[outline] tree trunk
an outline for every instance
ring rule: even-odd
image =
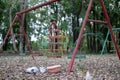
[[[3,46],[3,51],[6,51],[8,46],[9,38],[7,38],[5,44]],[[3,41],[6,35],[7,31],[8,30],[4,29],[2,31],[2,37]]]
[[[13,48],[16,53],[17,51],[17,46],[16,48],[15,38],[13,30],[13,29],[12,27],[11,32],[13,44]],[[10,3],[9,15],[9,21],[11,25],[12,22],[12,0],[10,0],[9,5]]]
[[[26,29],[27,25],[26,15],[25,14],[24,21],[24,29],[26,33],[27,27]],[[23,39],[23,52],[25,52],[25,45],[26,47],[25,42],[25,36]]]
[[[120,48],[120,30],[118,33],[118,39],[119,41],[118,40],[119,50]],[[116,23],[118,23],[117,27],[118,26],[120,25],[120,20],[119,22],[120,18],[120,17],[118,17]]]
[[[96,52],[96,38],[97,37],[93,36],[93,42],[92,40],[93,50],[92,48],[93,52]],[[96,14],[95,7],[95,3],[93,3],[93,19],[96,20]],[[96,30],[96,23],[94,21],[93,26],[93,32],[96,36],[95,32]]]
[[[75,21],[76,17],[72,17],[72,25],[73,37],[73,42],[75,43],[78,37],[79,31],[77,29],[79,28],[76,28],[80,26],[76,26],[80,23],[78,21],[78,24],[76,19]]]
[[[23,50],[25,47],[25,41],[23,40],[25,40],[23,36],[20,36],[20,43],[19,48],[20,54],[23,54],[24,51]],[[20,34],[24,34],[22,32],[22,29],[26,26],[25,19],[25,14],[23,14],[22,17],[22,25],[20,27]],[[26,7],[27,1],[28,0],[21,0],[21,4],[20,11],[21,11],[25,9],[26,9],[27,5]],[[24,44],[24,48],[23,46]]]
[[[73,38],[73,43],[75,43],[76,42],[78,38],[80,25],[79,24],[79,16],[81,12],[82,8],[82,4],[83,0],[80,0],[77,4],[77,0],[75,3],[75,0],[70,1],[73,3],[71,3],[72,5],[71,9],[72,7],[72,24]],[[79,7],[76,7],[76,5],[79,5]]]
[[[89,43],[90,41],[90,49],[89,47],[91,53],[93,49],[93,45],[91,41],[92,41],[92,37],[91,35],[89,41],[90,39]],[[90,32],[92,32],[92,25],[90,25]],[[89,22],[89,24],[90,24],[90,23]]]

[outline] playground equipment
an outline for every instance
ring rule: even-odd
[[[85,17],[83,21],[82,26],[80,30],[80,31],[77,42],[76,46],[73,52],[72,58],[69,65],[68,72],[69,74],[71,72],[73,65],[76,54],[78,50],[78,48],[82,38],[82,35],[84,31],[85,26],[87,22],[96,22],[100,23],[105,24],[107,25],[110,31],[111,36],[113,40],[116,50],[117,54],[120,60],[120,54],[118,46],[116,41],[115,38],[114,34],[112,30],[112,26],[109,19],[106,9],[104,5],[104,4],[103,0],[98,0],[102,8],[103,14],[104,12],[105,21],[95,20],[88,19],[88,18],[91,8],[93,1],[94,0],[90,0],[86,13]],[[14,17],[12,24],[11,22],[11,24],[7,33],[2,43],[2,47],[4,45],[6,40],[8,37],[9,34],[10,36],[10,32],[13,27],[13,25],[17,19],[18,21],[20,26],[22,26],[23,25],[22,20],[22,18],[20,17],[24,16],[22,15],[31,11],[47,5],[49,5],[55,2],[59,1],[61,0],[52,0],[47,2],[46,2],[42,4],[40,4],[29,9],[21,11],[21,12],[16,13],[15,19]],[[23,26],[22,28],[22,34],[18,34],[18,36],[20,36],[25,37],[28,47],[30,51],[31,54],[32,52],[32,50],[29,43],[28,37],[25,31],[24,30]],[[14,36],[13,34],[12,36]]]
[[[62,35],[62,31],[60,30],[59,29],[57,25],[56,21],[54,21],[50,24],[49,31],[49,35],[48,36],[49,40],[48,47],[50,52],[56,52],[60,51],[63,55],[63,52],[67,49],[64,49],[64,41],[66,37],[67,36]]]
[[[101,55],[102,55],[105,49],[108,38],[108,37],[110,34],[110,30],[108,30],[105,40],[103,44],[102,51],[101,50]],[[120,32],[120,28],[112,28],[113,31],[118,31],[119,30]]]
[[[30,45],[28,37],[23,27],[22,27],[23,25],[22,18],[23,14],[27,13],[33,10],[35,10],[44,6],[46,6],[52,4],[52,3],[60,1],[61,0],[50,0],[50,1],[40,4],[28,9],[21,11],[16,13],[16,15],[13,20],[11,24],[10,25],[9,29],[6,35],[5,36],[5,37],[0,48],[2,48],[5,43],[5,42],[9,35],[12,36],[18,36],[25,37],[26,42],[28,46],[29,50],[31,54],[33,53],[31,48]],[[21,28],[22,28],[22,32],[20,34],[12,35],[10,33],[13,27],[13,24],[18,20],[20,27]],[[33,55],[32,57],[34,58]]]
[[[105,8],[103,0],[98,0],[102,8],[103,13],[105,18],[105,21],[98,20],[94,20],[88,19],[89,14],[91,9],[92,4],[94,0],[90,0],[86,13],[86,14],[83,21],[82,26],[80,30],[80,31],[76,45],[76,46],[73,52],[72,58],[69,64],[68,73],[70,73],[72,69],[76,54],[78,50],[78,48],[82,38],[85,26],[87,22],[95,22],[103,24],[106,24],[107,25],[109,30],[114,43],[117,54],[120,60],[120,54],[117,42],[116,42],[114,34],[112,30],[112,26],[110,22],[109,16],[108,16],[106,8]]]

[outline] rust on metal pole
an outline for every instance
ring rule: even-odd
[[[88,18],[91,8],[93,1],[94,0],[90,0],[86,13],[86,15],[83,21],[82,26],[80,30],[80,31],[77,42],[76,46],[73,52],[71,61],[70,61],[68,70],[68,74],[71,72],[74,62],[75,57],[78,50],[79,45],[81,41],[83,32],[88,19]]]
[[[102,7],[102,9],[104,13],[105,19],[106,17],[107,24],[109,28],[111,36],[115,46],[117,54],[119,58],[120,61],[120,54],[118,44],[115,38],[114,34],[112,30],[112,26],[110,22],[109,15],[108,17],[107,11],[104,5],[103,0],[99,0],[100,3]]]
[[[55,2],[59,1],[61,0],[50,0],[50,1],[40,4],[28,9],[15,13],[18,15],[19,14],[23,14],[31,11],[39,8],[44,6],[49,5]]]

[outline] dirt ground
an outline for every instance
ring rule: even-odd
[[[69,74],[67,74],[67,70],[69,65],[70,59],[67,58],[67,56],[63,56],[62,58],[48,58],[45,56],[41,56],[35,57],[35,60],[33,60],[31,56],[27,56],[9,55],[5,55],[6,53],[3,55],[1,52],[0,54],[0,80],[85,80],[86,71],[90,70],[89,71],[92,77],[92,80],[120,80],[120,62],[116,54],[106,55],[101,56],[99,55],[86,55],[86,59],[75,59],[75,62],[73,68],[73,72],[72,72]],[[25,72],[26,69],[30,67],[37,66],[35,67],[40,67],[42,66],[47,67],[53,65],[58,65],[58,64],[62,65],[61,70],[60,72],[56,73],[50,73],[46,72],[44,73],[38,72],[35,74],[30,74]]]

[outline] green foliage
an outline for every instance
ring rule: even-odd
[[[3,18],[4,10],[5,6],[4,5],[3,0],[0,0],[0,14],[1,12],[0,17],[0,24]]]
[[[61,23],[60,28],[60,29],[64,31],[68,29],[67,25],[68,27],[68,23],[65,21]]]
[[[62,0],[61,3],[61,4],[63,7],[63,14],[61,15],[65,16],[65,14],[70,15],[71,13],[71,0]]]
[[[37,40],[36,42],[32,41],[31,43],[32,47],[32,49],[38,51],[40,48],[40,44]]]
[[[46,6],[39,9],[37,9],[28,13],[26,13],[26,23],[27,21],[26,28],[27,31],[26,31],[29,36],[30,41],[33,34],[37,39],[37,41],[32,42],[32,45],[35,50],[39,50],[39,48],[47,48],[47,40],[46,38],[48,34],[48,30],[50,23],[51,20],[53,19],[57,20],[59,26],[62,31],[64,31],[64,33],[68,35],[70,41],[68,46],[73,47],[73,37],[74,37],[72,29],[75,31],[77,31],[79,32],[81,24],[77,25],[76,26],[78,17],[78,21],[81,17],[83,19],[85,15],[86,10],[89,2],[89,0],[61,0],[61,2],[59,3],[55,3],[51,5]],[[114,27],[119,27],[120,25],[120,4],[119,0],[104,0],[104,4],[105,4],[107,10],[110,17],[111,22]],[[0,34],[4,35],[6,35],[1,32],[7,33],[10,23],[9,25],[9,0],[0,0],[0,26],[3,26],[1,27],[0,28]],[[85,32],[87,32],[102,34],[103,38],[105,38],[107,29],[102,25],[94,24],[92,23],[88,24],[87,25]],[[100,5],[98,4],[98,0],[94,0],[94,2],[92,8],[91,13],[88,17],[92,19],[96,19],[100,20],[100,19],[104,20],[102,13],[102,11]],[[20,0],[12,0],[12,19],[17,14],[15,13],[20,11]],[[42,3],[49,0],[28,0],[27,4],[28,8],[29,8],[40,3]],[[19,31],[19,26],[18,22],[16,22],[13,27],[14,27],[14,32],[18,33]],[[72,22],[73,18],[75,21],[75,25],[71,25],[73,24]],[[85,44],[85,50],[87,47],[87,40],[84,41],[86,41]],[[91,40],[95,41],[93,36]],[[103,26],[102,28],[99,26]],[[17,39],[19,39],[18,37]],[[77,18],[76,17],[77,15]],[[73,28],[74,26],[74,29]],[[92,44],[92,41],[91,42]]]

